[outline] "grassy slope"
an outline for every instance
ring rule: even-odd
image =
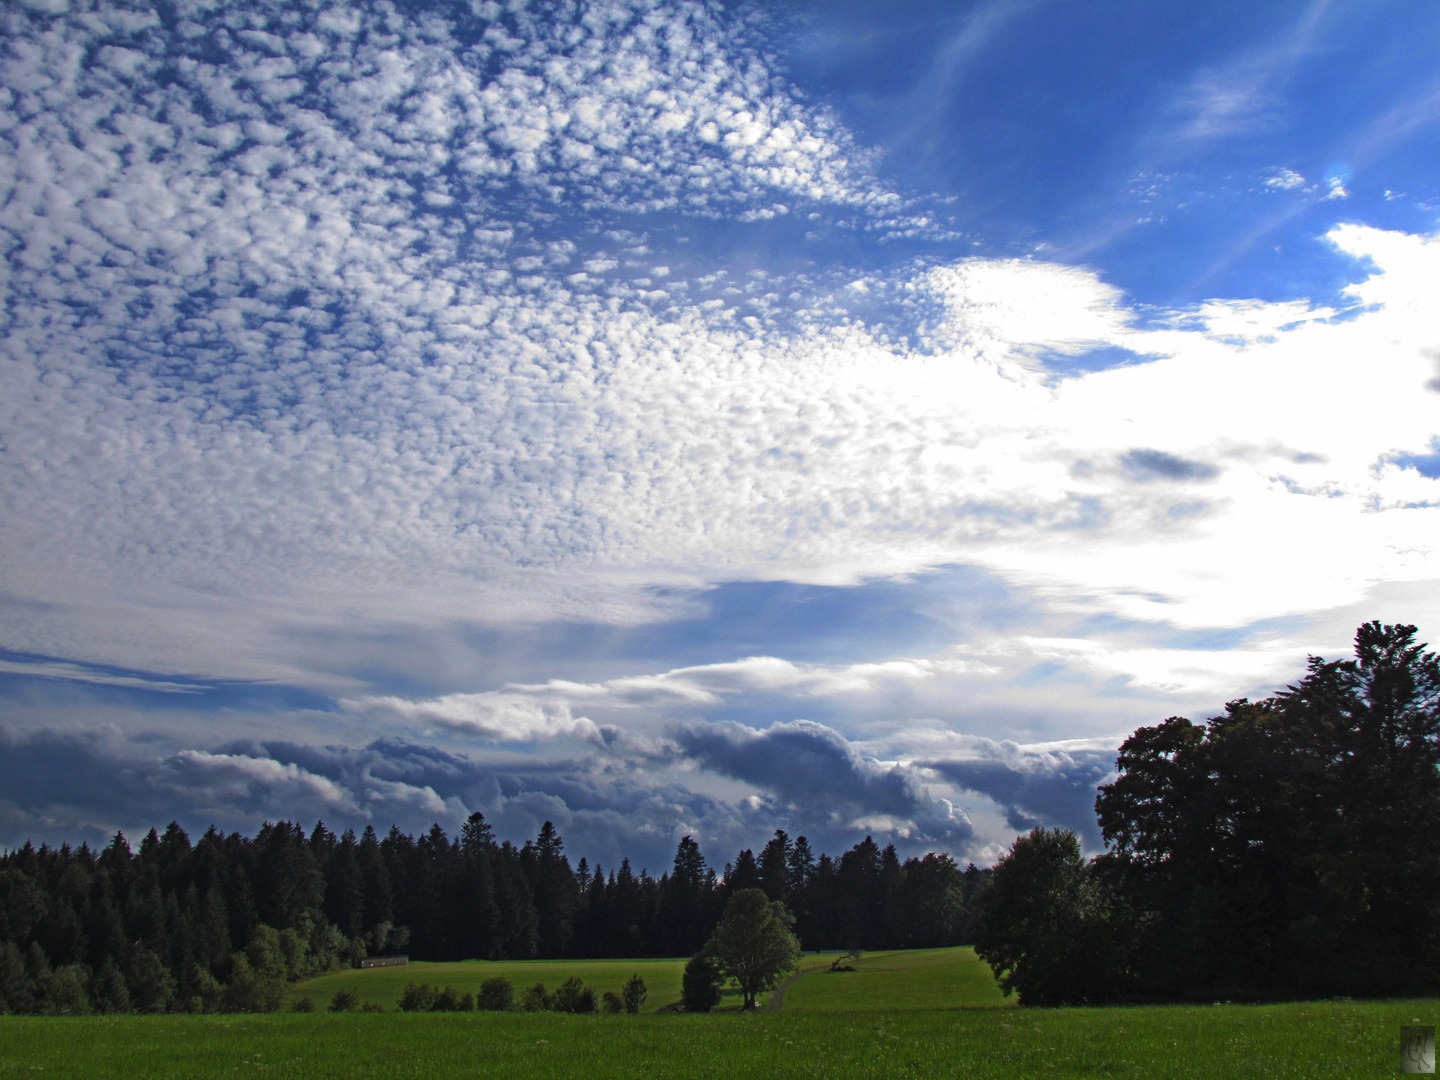
[[[578,976],[600,994],[607,990],[619,991],[632,974],[638,973],[647,985],[647,998],[642,1011],[653,1011],[680,998],[684,959],[639,960],[469,961],[446,963],[414,963],[399,967],[349,970],[327,974],[290,987],[290,1000],[308,996],[322,1010],[340,988],[352,988],[363,1002],[376,1003],[393,1010],[408,982],[427,983],[438,988],[451,984],[463,992],[476,992],[484,979],[499,975],[507,978],[514,984],[517,1000],[525,988],[542,982],[552,992],[570,976]]]
[[[1384,1076],[1398,1071],[1398,1028],[1406,1022],[1436,1023],[1440,1001],[1312,1003],[1286,1005],[1044,1010],[970,1010],[695,1016],[577,1017],[548,1014],[295,1014],[252,1017],[0,1017],[0,1078],[35,1076],[165,1080],[216,1080],[259,1073],[296,1080],[361,1080],[402,1077],[526,1080],[697,1077],[931,1078],[1090,1077],[1154,1078],[1210,1076],[1240,1079]]]
[[[999,1007],[1009,1004],[1001,992],[988,966],[978,959],[971,947],[872,953],[854,962],[855,972],[828,972],[830,957],[794,983],[785,993],[784,1012],[821,1012],[952,1008],[961,1007]],[[809,956],[804,967],[812,968]]]

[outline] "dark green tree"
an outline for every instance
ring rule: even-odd
[[[800,944],[793,933],[794,918],[782,902],[769,900],[761,888],[741,889],[730,897],[723,918],[703,950],[724,976],[735,981],[743,995],[743,1009],[756,1006],[758,994],[774,987],[782,976],[795,969],[801,956]]]
[[[1112,930],[1115,920],[1095,874],[1082,857],[1079,842],[1073,830],[1037,828],[1017,839],[995,868],[990,886],[984,895],[976,931],[976,953],[991,966],[1006,996],[1017,991],[1022,1005],[1074,1004],[1109,1000],[1117,994],[1118,967],[1123,965],[1119,942]]]
[[[692,957],[685,966],[682,977],[682,1008],[687,1012],[702,1013],[710,1011],[721,1002],[721,988],[726,978],[715,961],[703,952]]]
[[[638,1014],[649,994],[644,980],[638,973],[634,973],[622,989],[621,996],[627,1013]]]
[[[1305,679],[1267,700],[1232,702],[1205,726],[1178,717],[1138,731],[1120,749],[1117,780],[1101,788],[1096,809],[1109,850],[1096,867],[1147,921],[1137,962],[1137,991],[1152,996],[1242,996],[1429,993],[1440,986],[1440,661],[1415,640],[1416,627],[1369,622],[1356,630],[1354,659],[1328,662],[1312,656]]]
[[[515,1007],[514,988],[510,981],[502,976],[493,976],[486,979],[481,983],[476,1001],[476,1009],[492,1011],[509,1011]]]

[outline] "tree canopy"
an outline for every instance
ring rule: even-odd
[[[1368,622],[1357,629],[1353,659],[1330,661],[1311,656],[1304,679],[1263,701],[1236,700],[1203,725],[1178,716],[1136,731],[1119,749],[1116,779],[1100,788],[1096,808],[1107,852],[1085,865],[1072,838],[1032,832],[997,867],[976,935],[980,950],[1024,1002],[1083,1001],[1106,997],[1141,999],[1428,994],[1440,989],[1440,660],[1416,639],[1416,627]],[[1077,986],[1062,968],[1077,967],[1093,974]]]
[[[705,947],[705,954],[712,958],[719,973],[737,983],[743,995],[743,1008],[754,1007],[758,994],[775,986],[781,976],[796,969],[801,955],[801,947],[792,930],[796,920],[781,901],[771,901],[760,887],[738,890],[729,900],[723,917]]]

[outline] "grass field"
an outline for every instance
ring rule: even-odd
[[[854,962],[854,972],[828,972],[831,957],[807,957],[803,968],[810,969],[785,992],[783,1012],[828,1012],[957,1008],[995,1008],[1014,1004],[1014,999],[1005,1000],[988,966],[978,959],[970,947],[871,953]]]
[[[1055,1077],[1153,1078],[1212,1077],[1259,1080],[1372,1077],[1397,1073],[1399,1025],[1435,1022],[1440,1002],[1426,1001],[1040,1010],[975,1009],[765,1014],[598,1016],[468,1013],[54,1018],[0,1017],[0,1078],[45,1076],[99,1080],[217,1080],[258,1074],[288,1080],[384,1080],[399,1078],[490,1080],[663,1080],[667,1078],[784,1077],[848,1080]]]

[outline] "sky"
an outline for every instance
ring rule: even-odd
[[[1306,655],[1340,657],[1369,618],[1440,630],[1440,337],[1433,300],[1440,282],[1440,10],[1427,0],[706,3],[695,0],[132,4],[25,0],[0,13],[0,844],[100,841],[167,823],[251,832],[266,819],[451,830],[477,809],[517,844],[554,820],[572,857],[662,870],[688,833],[717,867],[782,828],[834,853],[870,834],[909,855],[942,849],[985,866],[1035,824],[1073,828],[1098,852],[1093,801],[1135,728],[1273,692],[1303,675]]]

